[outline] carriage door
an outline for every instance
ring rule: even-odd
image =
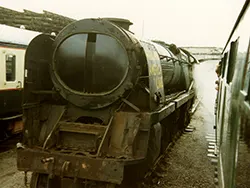
[[[2,47],[0,51],[1,71],[0,78],[0,116],[6,118],[7,116],[9,117],[16,116],[13,114],[17,114],[21,113],[22,97],[22,89],[24,66],[24,49],[10,48]]]
[[[2,54],[3,64],[3,74],[4,78],[3,81],[4,81],[3,85],[1,89],[8,90],[20,90],[23,86],[22,87],[23,73],[23,65],[24,67],[23,52],[25,50],[19,49],[11,49],[5,48],[7,49],[4,49]]]

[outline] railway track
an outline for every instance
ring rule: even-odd
[[[164,171],[163,167],[166,166],[166,160],[164,159],[168,158],[169,153],[170,153],[178,139],[185,134],[192,132],[193,128],[188,126],[185,130],[179,132],[179,133],[169,145],[164,152],[158,159],[155,163],[153,167],[145,175],[143,180],[138,187],[143,188],[151,188],[155,185],[157,185],[160,183],[160,179],[164,177]]]

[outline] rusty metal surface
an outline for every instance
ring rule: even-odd
[[[85,133],[97,135],[103,135],[106,129],[106,127],[102,125],[88,124],[79,123],[69,122],[60,122],[58,123],[59,131],[66,132],[81,133]]]
[[[153,43],[138,41],[135,37],[112,23],[102,19],[85,19],[67,26],[54,40],[42,35],[38,42],[34,41],[32,49],[36,52],[43,48],[50,47],[47,49],[43,49],[44,55],[38,54],[38,59],[31,54],[31,50],[26,62],[27,66],[43,75],[49,75],[45,83],[37,82],[39,87],[35,87],[37,76],[28,75],[31,79],[27,79],[26,104],[38,103],[35,109],[27,109],[25,114],[28,137],[40,138],[40,142],[24,143],[24,147],[38,148],[47,137],[49,149],[44,147],[44,151],[37,149],[18,149],[18,169],[40,173],[53,174],[58,176],[110,182],[119,184],[123,179],[123,173],[124,165],[131,166],[132,163],[137,164],[141,162],[147,163],[145,167],[157,158],[163,146],[167,146],[179,129],[183,128],[179,124],[185,123],[185,117],[180,114],[188,108],[185,104],[194,96],[193,92],[178,95],[165,101],[164,87],[160,57]],[[102,92],[89,92],[92,90],[75,90],[64,82],[57,69],[58,62],[56,56],[57,50],[66,38],[82,32],[88,35],[90,45],[86,50],[92,50],[94,39],[90,37],[100,33],[110,36],[120,42],[127,54],[128,58],[126,77],[113,90]],[[66,53],[69,67],[71,60],[76,62],[76,56],[67,54],[68,45],[61,54]],[[101,62],[95,68],[91,60],[85,72],[89,69],[98,68]],[[34,62],[42,68],[42,72],[37,71]],[[44,44],[40,41],[44,37],[48,42]],[[91,88],[93,83],[89,81],[87,88]],[[79,89],[83,82],[79,80]],[[88,83],[87,75],[83,77]],[[163,125],[158,123],[164,119]],[[89,55],[87,58],[91,58],[92,51]],[[70,73],[74,74],[75,67]],[[110,57],[107,52],[105,58]],[[118,70],[114,66],[112,70]],[[67,71],[63,73],[68,76]],[[59,61],[63,62],[63,58]],[[65,111],[61,109],[65,107]]]
[[[173,113],[176,108],[175,103],[171,103],[154,113],[120,112],[116,112],[114,115],[114,120],[111,124],[111,129],[104,142],[110,144],[108,148],[103,147],[101,153],[112,158],[107,159],[101,158],[93,158],[94,155],[88,154],[86,148],[81,151],[79,149],[74,152],[71,152],[67,149],[56,152],[51,149],[50,152],[28,149],[18,149],[18,169],[25,171],[32,171],[40,173],[54,174],[58,176],[73,177],[92,180],[109,182],[118,184],[122,182],[124,165],[142,163],[149,154],[154,161],[160,148],[159,139],[156,145],[151,138],[151,143],[154,143],[150,153],[148,151],[151,131],[154,121],[159,121],[159,118],[164,119]],[[67,122],[58,122],[58,131],[65,133],[72,133],[66,138],[64,134],[59,140],[67,139],[68,143],[72,142],[72,146],[93,144],[93,137],[87,137],[81,133],[87,133],[94,136],[102,134],[107,129],[104,129],[105,126],[98,125]],[[189,101],[193,94],[187,94],[190,98],[181,96],[178,97],[179,101],[184,100]],[[168,127],[176,125],[169,124],[168,120]],[[157,135],[162,134],[157,130]],[[157,151],[153,155],[152,151]],[[97,143],[94,148],[97,148]],[[174,130],[170,129],[174,133]],[[86,139],[85,141],[81,139]]]
[[[91,110],[85,110],[77,107],[71,104],[69,104],[66,112],[65,113],[68,119],[73,122],[80,118],[84,116],[85,117],[91,117],[96,118],[100,120],[101,120],[104,125],[108,124],[109,121],[115,108],[112,108],[108,110],[106,109]]]
[[[140,41],[141,46],[142,46],[145,53],[147,60],[148,72],[149,78],[149,82],[150,96],[153,101],[157,94],[158,98],[159,101],[156,101],[152,102],[151,100],[151,109],[154,109],[156,105],[154,104],[155,102],[162,103],[163,103],[165,99],[164,88],[162,72],[162,69],[159,55],[158,54],[154,45],[149,42]]]
[[[51,105],[50,113],[49,113],[47,121],[46,120],[42,126],[40,135],[39,140],[39,141],[44,144],[46,138],[46,144],[48,141],[48,136],[51,135],[50,133],[55,130],[55,126],[57,126],[57,122],[58,123],[62,116],[65,111],[65,106],[53,105],[52,107]]]
[[[154,45],[159,53],[162,70],[164,86],[164,89],[166,93],[170,93],[174,91],[181,90],[183,89],[182,83],[184,79],[185,79],[183,74],[181,73],[183,72],[182,67],[182,63],[178,58],[178,57],[173,54],[169,49],[169,46],[164,44],[165,43],[159,43],[155,42]]]
[[[133,156],[134,144],[135,137],[136,137],[138,132],[141,121],[140,115],[141,114],[137,113],[120,112],[115,114],[114,119],[112,123],[113,125],[111,134],[111,138],[109,148],[109,154],[112,155],[120,157],[122,156],[127,157],[127,156],[131,157]]]
[[[123,178],[123,172],[124,166],[122,162],[115,161],[111,159],[104,159],[96,158],[96,159],[83,156],[76,156],[68,155],[52,152],[51,153],[43,151],[27,149],[17,149],[17,166],[18,170],[27,171],[31,171],[39,173],[52,174],[59,176],[66,177],[78,178],[94,180],[115,183],[120,184]]]
[[[127,34],[125,30],[108,21],[104,19],[84,19],[73,23],[65,28],[62,32],[58,34],[53,44],[53,49],[51,50],[53,53],[51,64],[51,78],[55,86],[59,91],[62,96],[73,104],[82,108],[89,109],[97,109],[105,107],[113,103],[119,99],[122,94],[123,96],[125,91],[131,89],[137,82],[140,71],[140,60],[139,56],[141,55],[140,46],[138,43],[134,42],[136,40],[135,37],[132,40],[132,36]],[[94,34],[105,34],[105,36],[109,36],[114,39],[120,44],[121,44],[127,54],[128,62],[128,67],[130,67],[126,72],[121,82],[116,87],[111,90],[99,93],[87,92],[82,92],[76,91],[71,88],[64,83],[58,74],[58,71],[56,71],[56,67],[58,62],[56,58],[57,51],[60,47],[62,42],[67,38],[83,32],[89,35]],[[106,74],[112,74],[110,71]],[[73,55],[72,58],[76,58]],[[114,70],[117,71],[117,69]]]
[[[175,108],[176,106],[174,102],[172,102],[162,108],[158,111],[152,113],[152,122],[155,123],[156,123],[162,120],[168,116],[175,111]]]
[[[148,150],[149,156],[148,154],[147,159],[151,164],[154,163],[159,156],[161,152],[161,147],[162,137],[161,139],[162,131],[162,126],[159,122],[152,127],[150,134],[150,138],[148,146]]]
[[[180,90],[187,89],[189,88],[193,78],[192,74],[189,74],[192,72],[192,68],[194,63],[198,63],[198,61],[187,51],[177,47],[175,44],[167,44],[164,42],[160,41],[156,41],[155,47],[156,46],[161,59],[161,64],[163,72],[162,71],[164,82],[164,86],[165,92],[169,93]]]
[[[69,150],[73,150],[81,152],[85,152],[98,153],[94,156],[98,156],[104,140],[105,140],[105,135],[106,135],[109,128],[109,126],[112,121],[112,117],[108,125],[106,125],[106,126],[94,124],[89,124],[70,122],[59,122],[58,124],[57,137],[57,148],[62,148]]]
[[[60,149],[67,151],[78,151],[79,153],[84,152],[96,152],[98,146],[99,140],[97,135],[88,133],[81,133],[77,132],[75,133],[71,131],[70,132],[62,131],[64,132],[59,132],[58,134],[56,146],[59,150]]]

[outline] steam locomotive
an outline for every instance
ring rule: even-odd
[[[134,177],[139,178],[154,164],[167,147],[188,124],[190,119],[190,110],[194,101],[195,93],[193,86],[192,70],[194,63],[198,63],[194,56],[184,49],[178,48],[173,44],[169,45],[161,41],[139,40],[129,29],[131,22],[125,19],[111,18],[99,18],[97,19],[84,19],[73,23],[67,26],[55,37],[50,35],[42,34],[33,39],[27,49],[25,57],[25,64],[24,101],[23,105],[24,121],[23,142],[17,144],[17,168],[22,171],[32,171],[31,187],[52,187],[89,186],[115,187],[122,184],[128,178]]]

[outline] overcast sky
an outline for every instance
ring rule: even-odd
[[[123,1],[115,0],[59,0],[0,0],[0,6],[18,10],[26,9],[38,12],[45,10],[51,11],[66,16],[77,19],[80,19],[94,17],[120,17],[130,19],[134,24],[131,28],[131,30],[141,37],[142,36],[149,39],[154,39],[163,40],[169,43],[175,43],[180,46],[218,46],[223,47],[227,39],[235,21],[244,3],[244,0],[121,0]]]

